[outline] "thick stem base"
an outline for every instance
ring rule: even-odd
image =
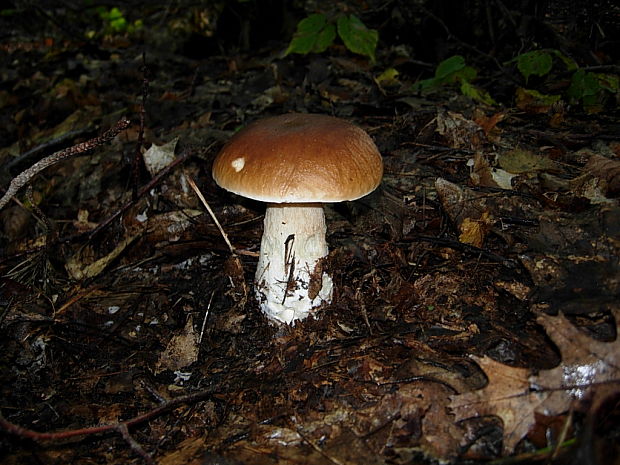
[[[326,232],[325,219],[322,206],[315,204],[272,204],[267,207],[264,222],[264,229],[256,277],[256,292],[262,311],[271,319],[289,324],[307,317],[313,309],[331,301],[333,284],[331,279],[323,270],[323,261],[329,252],[325,238]]]

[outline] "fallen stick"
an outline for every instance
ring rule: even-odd
[[[106,131],[101,135],[84,142],[56,152],[40,160],[14,178],[11,182],[3,197],[0,200],[0,210],[2,210],[14,195],[35,176],[40,172],[49,167],[63,160],[79,155],[81,155],[111,140],[130,125],[130,120],[123,116],[112,128]]]

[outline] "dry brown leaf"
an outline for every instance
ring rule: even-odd
[[[143,157],[144,162],[147,169],[152,176],[156,175],[160,171],[171,163],[175,157],[175,149],[178,141],[178,137],[160,146],[152,144],[150,148],[144,152]]]
[[[508,190],[512,190],[512,180],[516,175],[497,167],[493,167],[482,153],[477,152],[472,159],[468,160],[468,166],[471,166],[470,178],[473,184],[477,186],[494,187]]]
[[[594,154],[588,161],[585,167],[586,171],[597,177],[606,181],[606,189],[605,194],[611,196],[617,196],[620,192],[620,161],[616,160],[612,160],[600,155]]]
[[[497,112],[488,117],[481,109],[476,109],[475,113],[474,111],[473,121],[481,127],[487,137],[496,141],[498,140],[501,129],[497,127],[498,123],[502,121],[506,117],[507,111]]]
[[[489,381],[484,389],[453,396],[449,406],[458,421],[474,417],[494,415],[502,419],[504,426],[504,453],[510,453],[536,422],[535,414],[552,415],[559,415],[573,408],[577,409],[586,407],[595,396],[605,396],[620,389],[620,339],[610,344],[593,340],[576,328],[562,315],[555,317],[543,315],[538,318],[538,322],[544,326],[550,338],[556,343],[562,355],[562,363],[554,369],[540,371],[538,375],[532,375],[529,369],[510,367],[486,357],[481,358],[473,357],[485,372]],[[615,311],[616,325],[620,320],[620,311]]]
[[[167,453],[158,461],[159,465],[176,465],[180,464],[193,465],[200,465],[204,463],[202,459],[206,449],[204,437],[189,437],[176,446],[175,450]]]
[[[509,367],[486,356],[482,358],[471,357],[477,362],[487,375],[489,381],[485,389],[453,396],[449,405],[457,421],[473,417],[495,415],[502,419],[504,426],[504,452],[510,453],[518,442],[523,438],[535,423],[535,412],[541,402],[538,394],[530,391],[528,377],[530,373],[530,369]]]
[[[531,376],[529,381],[532,388],[548,393],[544,405],[545,411],[539,412],[548,415],[558,415],[567,411],[573,401],[576,401],[576,408],[583,406],[584,402],[589,400],[598,395],[604,395],[611,390],[617,392],[620,388],[620,337],[612,343],[601,342],[594,340],[572,325],[563,314],[556,317],[545,315],[538,316],[537,320],[545,329],[548,335],[561,350],[562,362],[558,367],[540,372],[539,376]],[[620,310],[613,312],[619,334]]]
[[[482,247],[485,237],[494,225],[495,221],[486,210],[479,219],[465,218],[459,226],[460,235],[459,236],[459,241],[463,243],[469,244],[479,248]]]
[[[437,132],[443,136],[446,140],[447,145],[452,148],[470,150],[474,151],[486,142],[486,137],[481,127],[473,121],[466,118],[460,113],[440,111],[435,119],[437,127]]]
[[[450,218],[456,225],[460,232],[459,240],[464,243],[471,244],[475,246],[480,247],[484,241],[485,237],[495,224],[495,220],[490,208],[487,204],[487,198],[479,195],[468,189],[464,189],[457,185],[442,178],[438,178],[435,183],[435,187],[443,208]]]
[[[127,247],[133,243],[142,233],[138,233],[124,239],[109,253],[105,256],[89,263],[84,263],[88,260],[82,252],[77,253],[68,259],[65,267],[66,269],[73,279],[78,280],[90,278],[97,276],[111,263],[121,255]]]
[[[156,374],[168,368],[173,371],[181,369],[191,364],[197,360],[199,349],[198,338],[193,328],[193,322],[191,316],[189,316],[185,326],[181,332],[172,337],[158,361]]]

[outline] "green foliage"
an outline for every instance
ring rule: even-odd
[[[143,25],[142,20],[137,20],[132,23],[125,18],[122,12],[119,8],[115,7],[108,9],[105,7],[97,7],[96,11],[99,17],[103,22],[103,34],[109,35],[110,34],[123,34],[125,33],[132,34],[141,29]],[[95,35],[95,31],[88,31],[87,36],[91,37]]]
[[[351,14],[347,16],[340,16],[337,21],[337,28],[338,34],[348,49],[353,52],[361,55],[368,56],[373,64],[375,61],[375,52],[378,40],[378,32],[372,29],[368,29],[356,16]]]
[[[295,53],[303,54],[314,53],[320,53],[326,50],[332,44],[336,37],[336,28],[334,24],[328,22],[324,14],[312,14],[299,22],[297,26],[297,30],[287,49],[286,54]]]
[[[524,76],[527,84],[530,75],[543,76],[549,73],[552,67],[552,57],[546,52],[539,50],[535,50],[519,55],[517,58],[517,66],[522,75]]]
[[[466,65],[464,58],[459,55],[455,55],[441,62],[437,67],[433,78],[420,81],[414,84],[414,91],[423,91],[439,87],[443,85],[474,80],[477,74],[475,69]]]
[[[584,109],[589,112],[596,112],[602,109],[606,92],[613,94],[617,94],[620,90],[620,80],[618,76],[609,74],[597,73],[588,72],[582,69],[578,69],[573,75],[571,79],[571,83],[567,91],[569,98],[574,101],[581,101]]]
[[[299,22],[295,33],[286,51],[286,55],[293,53],[305,54],[312,53],[321,53],[334,43],[337,34],[340,37],[347,49],[354,53],[366,56],[374,63],[375,59],[375,52],[378,40],[378,32],[365,26],[361,20],[354,15],[341,15],[334,21],[329,19],[326,15],[318,13],[310,15]]]
[[[472,84],[467,80],[462,80],[460,88],[462,94],[471,98],[476,101],[492,106],[493,105],[497,105],[497,102],[492,98],[488,92]]]
[[[617,94],[620,89],[618,75],[589,72],[578,67],[574,60],[568,57],[558,50],[552,49],[550,50],[535,50],[519,55],[513,61],[517,62],[517,67],[527,82],[529,77],[533,75],[542,77],[549,76],[553,68],[553,57],[559,59],[568,71],[573,73],[571,77],[570,85],[565,93],[573,103],[581,103],[586,112],[594,112],[602,110],[605,101],[609,94]],[[537,92],[539,98],[544,98],[545,94]]]
[[[414,84],[413,91],[428,91],[433,90],[445,85],[456,84],[460,84],[460,89],[462,94],[482,103],[490,105],[495,105],[496,103],[490,95],[484,90],[477,87],[470,82],[477,77],[477,72],[472,66],[467,66],[464,58],[459,55],[455,55],[441,62],[437,67],[433,78],[420,81]]]

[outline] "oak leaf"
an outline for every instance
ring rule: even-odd
[[[541,315],[537,319],[560,350],[563,362],[557,367],[534,374],[531,369],[510,367],[487,357],[473,357],[488,377],[488,385],[480,390],[452,396],[449,406],[457,421],[475,417],[493,415],[502,419],[504,427],[503,453],[511,453],[517,444],[536,423],[536,413],[549,416],[560,415],[572,409],[580,410],[620,389],[620,340],[610,343],[595,341],[573,326],[566,317],[560,314],[556,317]],[[617,326],[620,319],[620,311],[613,311]]]

